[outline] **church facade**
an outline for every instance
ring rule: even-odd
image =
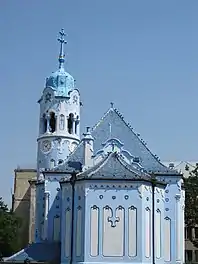
[[[59,40],[60,44],[59,69],[46,79],[46,84],[41,97],[38,102],[40,106],[39,128],[37,162],[35,240],[35,241],[24,249],[10,257],[4,261],[17,261],[28,259],[32,261],[55,261],[59,263],[130,263],[184,263],[184,211],[185,193],[183,188],[182,175],[172,168],[164,166],[157,157],[153,155],[146,145],[126,122],[118,110],[112,105],[92,129],[88,127],[80,139],[80,112],[81,104],[79,91],[76,87],[75,80],[64,68],[64,54],[65,34],[61,29]]]

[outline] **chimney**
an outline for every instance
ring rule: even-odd
[[[93,157],[92,159],[93,151],[93,142],[94,140],[92,136],[90,131],[90,127],[87,127],[86,131],[87,132],[82,135],[84,136],[82,140],[83,140],[84,152],[84,161],[83,163],[85,171],[87,168],[88,170],[88,168],[93,166]]]

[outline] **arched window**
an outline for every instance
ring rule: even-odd
[[[61,113],[59,120],[59,128],[60,130],[64,130],[65,128],[65,116],[62,114]]]
[[[42,121],[43,133],[46,133],[47,131],[47,121],[46,116],[44,113]]]
[[[50,169],[53,169],[55,166],[55,161],[56,160],[52,159],[50,161]]]
[[[73,133],[73,122],[74,116],[71,112],[69,115],[68,122],[67,127],[68,125],[68,133],[71,134]]]
[[[53,133],[56,129],[56,119],[55,114],[56,113],[52,112],[50,114],[50,123],[49,121],[50,128],[50,132],[52,132]]]

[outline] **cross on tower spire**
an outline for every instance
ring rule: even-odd
[[[63,68],[63,65],[65,60],[64,57],[65,59],[64,48],[64,44],[68,43],[67,42],[66,40],[65,42],[64,36],[66,36],[65,32],[64,34],[64,29],[61,29],[60,33],[59,31],[60,37],[58,38],[58,42],[59,41],[61,45],[60,47],[59,62],[59,69]]]

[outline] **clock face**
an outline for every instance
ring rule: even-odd
[[[52,145],[51,141],[47,140],[44,140],[42,143],[42,151],[45,152],[49,152],[51,149]]]

